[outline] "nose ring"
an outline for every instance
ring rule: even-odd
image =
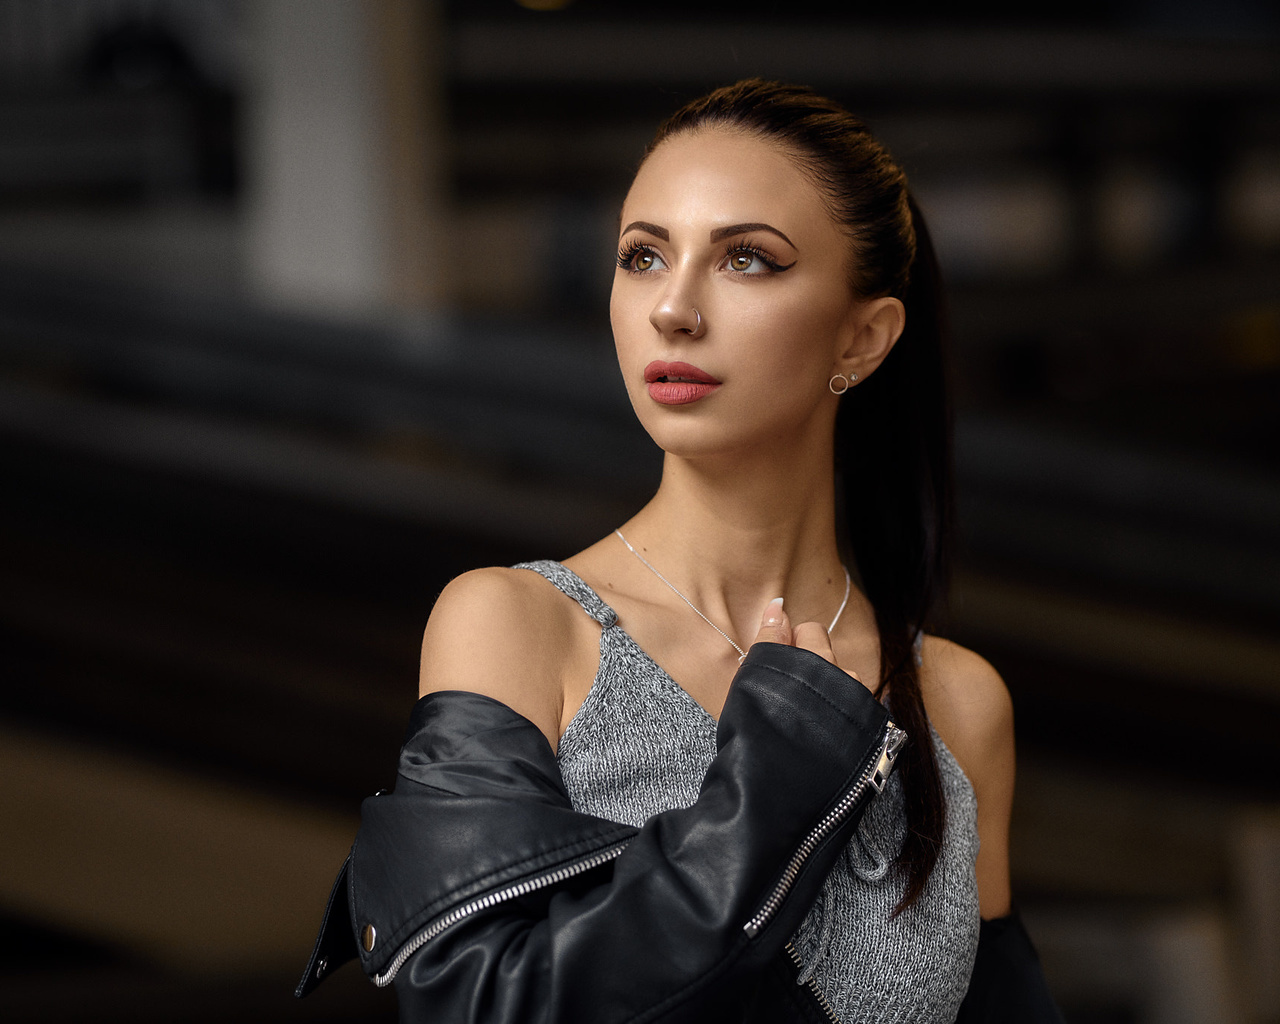
[[[703,320],[700,313],[695,307],[691,307],[696,317],[696,322],[695,326],[689,333],[691,338],[697,338],[701,336],[703,332]]]

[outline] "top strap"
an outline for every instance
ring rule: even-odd
[[[564,565],[555,560],[539,560],[517,564],[513,568],[530,570],[540,574],[562,592],[577,602],[589,616],[606,628],[614,626],[617,621],[617,614],[589,585]]]

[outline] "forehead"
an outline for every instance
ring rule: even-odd
[[[745,133],[716,129],[705,129],[677,135],[662,142],[642,164],[623,205],[623,224],[638,218],[675,229],[683,224],[694,225],[764,221],[772,224],[783,219],[795,226],[837,229],[816,186],[794,157],[777,144]]]

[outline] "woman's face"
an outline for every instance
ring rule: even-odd
[[[847,367],[841,358],[857,338],[863,305],[849,287],[848,239],[830,215],[819,192],[790,156],[773,143],[732,131],[708,130],[668,138],[644,162],[625,200],[610,311],[617,352],[631,400],[643,425],[665,451],[692,456],[723,453],[765,444],[830,439],[837,401],[827,388],[832,374]]]

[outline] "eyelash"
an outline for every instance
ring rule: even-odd
[[[726,250],[724,258],[726,260],[739,253],[746,253],[759,259],[772,272],[781,272],[789,269],[792,264],[784,266],[778,263],[769,253],[750,242],[742,242],[738,243],[730,243]]]
[[[633,242],[619,251],[617,259],[618,267],[630,273],[644,273],[633,268],[632,264],[635,258],[642,253],[648,253],[653,252],[649,246],[637,242]]]
[[[750,242],[732,242],[726,248],[724,255],[725,260],[738,253],[747,253],[761,260],[770,271],[775,273],[787,271],[795,264],[781,265],[769,253]],[[649,246],[639,242],[633,242],[620,250],[617,257],[618,267],[631,273],[644,273],[633,268],[632,263],[639,254],[654,252]]]

